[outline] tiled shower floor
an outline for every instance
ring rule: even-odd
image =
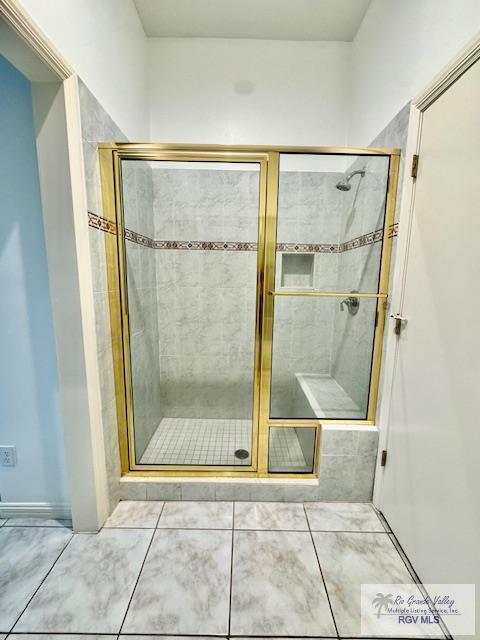
[[[388,635],[369,628],[362,634],[360,622],[360,584],[365,583],[408,583],[421,596],[392,538],[370,504],[229,502],[121,502],[99,534],[72,534],[68,522],[14,519],[0,522],[0,639],[9,633],[52,634],[97,634],[127,640],[133,636],[186,636],[251,637],[370,638]],[[83,640],[95,640],[95,635],[85,636]]]
[[[252,421],[248,420],[238,420],[163,418],[141,457],[140,464],[226,465],[242,466],[251,464],[251,456],[242,460],[235,457],[235,450],[242,449],[251,452]],[[276,430],[271,432],[270,455],[270,466],[274,469],[285,469],[291,471],[302,471],[308,469],[294,429]]]

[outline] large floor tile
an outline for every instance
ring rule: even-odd
[[[104,526],[106,528],[155,528],[157,524],[164,503],[157,501],[130,501],[121,501],[107,520]]]
[[[231,529],[233,525],[233,502],[213,502],[201,501],[197,502],[183,501],[166,502],[158,524],[158,528],[176,528],[209,529]]]
[[[2,527],[0,531],[0,632],[8,632],[11,628],[72,536],[72,533],[65,529],[31,528],[20,528]]]
[[[61,633],[92,633],[99,634],[118,633],[153,533],[149,530],[132,529],[126,530],[102,530],[99,534],[77,534],[63,554],[31,602],[15,627],[15,632]]]
[[[87,636],[79,634],[14,634],[9,637],[13,640],[116,640],[117,635],[89,635]],[[0,640],[2,640],[1,635]]]
[[[398,584],[403,583],[414,584],[404,564],[388,536],[380,533],[324,532],[313,534],[314,541],[340,636],[350,636],[361,637],[360,596],[361,584]],[[383,627],[381,618],[368,630],[364,637],[387,637],[392,634],[388,626]],[[408,628],[411,633],[416,630]],[[417,596],[421,598],[419,590]]]
[[[226,635],[228,630],[230,569],[231,563],[231,531],[170,529],[156,531],[121,633],[138,634],[180,635],[185,634]]]
[[[49,528],[54,527],[60,527],[68,529],[72,529],[72,523],[71,519],[36,518],[32,517],[25,517],[23,518],[12,518],[7,520],[5,524],[6,527],[16,526],[19,527],[45,527]]]
[[[314,502],[312,503],[305,503],[305,508],[310,526],[312,531],[353,531],[376,532],[386,532],[381,523],[372,506],[372,505],[364,503],[330,503]]]
[[[235,529],[250,530],[295,530],[308,531],[308,525],[304,510],[302,503],[268,502],[235,502],[234,525]]]
[[[251,636],[336,636],[335,630],[313,545],[308,532],[261,531],[234,531],[234,547],[232,589],[231,634]]]
[[[196,635],[193,639],[192,636],[168,636],[164,635],[160,636],[156,635],[120,635],[119,640],[212,640],[211,636],[200,636]],[[84,640],[91,640],[89,638]],[[221,636],[218,637],[221,638]]]

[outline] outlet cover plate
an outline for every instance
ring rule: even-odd
[[[15,446],[0,446],[0,466],[9,467],[16,466],[17,463],[16,448]]]

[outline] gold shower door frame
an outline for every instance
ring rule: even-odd
[[[113,233],[105,233],[105,241],[119,446],[122,474],[133,476],[164,476],[285,477],[311,478],[317,476],[321,429],[322,424],[374,425],[377,401],[388,286],[400,151],[395,149],[328,147],[279,147],[129,143],[103,143],[99,147],[104,216],[111,224]],[[252,464],[248,466],[180,465],[140,465],[136,463],[133,414],[129,319],[126,272],[124,221],[122,195],[121,162],[123,160],[257,163],[260,167],[256,304],[252,423]],[[389,168],[378,292],[355,294],[360,297],[377,299],[377,316],[374,339],[367,418],[355,420],[323,419],[270,419],[270,402],[274,306],[275,296],[324,296],[341,298],[349,296],[350,292],[309,292],[299,291],[275,292],[276,239],[280,153],[306,155],[389,156]],[[300,428],[316,428],[315,448],[312,473],[268,472],[269,430],[273,427]]]

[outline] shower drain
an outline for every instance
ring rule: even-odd
[[[249,457],[249,453],[247,450],[243,449],[237,449],[234,454],[236,458],[243,460]]]

